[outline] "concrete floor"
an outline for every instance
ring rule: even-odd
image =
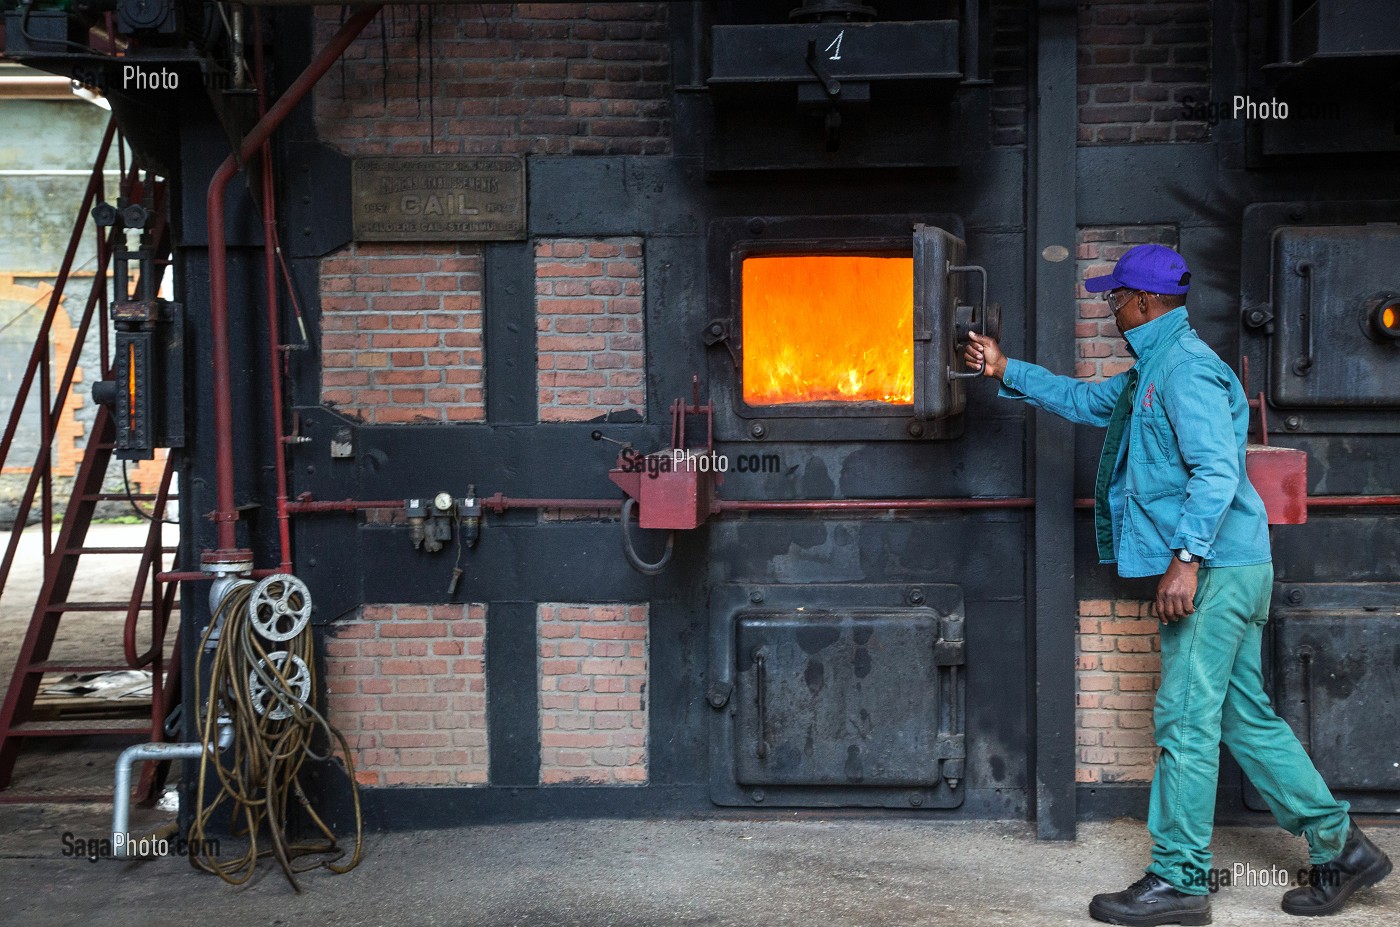
[[[937,925],[1066,925],[1090,923],[1085,908],[1092,893],[1122,888],[1139,875],[1149,847],[1142,824],[1126,821],[1082,825],[1076,843],[1040,843],[1026,824],[964,824],[807,817],[797,820],[572,820],[371,835],[363,863],[349,874],[306,873],[300,897],[268,866],[247,886],[234,888],[176,858],[134,863],[63,858],[62,831],[98,836],[106,823],[66,808],[32,810],[0,806],[0,923],[36,927],[108,923],[114,918],[153,927],[215,922],[223,927],[313,924],[360,925],[539,925],[545,927],[655,927],[686,924],[713,927]],[[1217,832],[1215,865],[1280,866],[1292,872],[1307,862],[1304,844],[1277,829],[1222,828]],[[1213,896],[1215,924],[1276,925],[1293,921],[1277,907],[1283,888],[1231,886]],[[1325,922],[1331,927],[1390,926],[1400,921],[1400,877],[1356,895],[1343,913]],[[1400,859],[1400,829],[1371,827],[1376,842]]]
[[[369,835],[363,864],[347,875],[307,872],[299,897],[269,863],[249,885],[234,888],[174,857],[137,863],[65,857],[64,833],[80,839],[102,838],[110,828],[110,804],[0,804],[0,925],[36,927],[134,922],[145,927],[334,924],[338,927],[449,925],[622,927],[819,925],[823,927],[907,925],[1088,925],[1086,906],[1092,893],[1120,889],[1138,877],[1148,858],[1149,841],[1140,821],[1083,824],[1074,843],[1038,843],[1032,826],[1016,823],[956,823],[773,811],[758,819],[650,820],[570,820]],[[112,767],[120,742],[56,741],[24,754],[15,786],[110,788]],[[1216,866],[1280,867],[1292,873],[1306,864],[1306,845],[1276,828],[1220,828],[1215,841]],[[24,538],[29,564],[21,561],[0,605],[0,686],[4,686],[38,586],[37,536],[31,527]],[[1283,887],[1234,885],[1213,896],[1216,924],[1275,925],[1292,921],[1277,908]],[[1400,875],[1355,897],[1344,913],[1325,922],[1338,927],[1400,923]],[[87,623],[71,624],[54,655],[92,659],[120,648],[119,623]],[[96,598],[127,582],[120,559],[106,559],[83,579],[75,598]],[[95,526],[88,544],[116,546],[134,542],[143,526]],[[147,833],[172,817],[153,810],[134,810],[132,832]],[[1400,860],[1400,827],[1367,829],[1392,856]]]

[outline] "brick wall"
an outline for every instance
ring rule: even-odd
[[[1206,138],[1209,129],[1204,121],[1180,119],[1186,97],[1204,103],[1209,96],[1210,8],[1208,0],[1168,0],[1149,3],[1106,0],[1085,0],[1080,5],[1078,37],[1078,67],[1079,139],[1081,144],[1191,141]]]
[[[540,698],[540,784],[635,784],[647,781],[648,605],[540,603],[537,610]]]
[[[990,76],[993,82],[992,99],[992,142],[998,146],[1023,146],[1026,140],[1027,60],[1028,50],[1027,5],[1019,0],[994,0],[992,7],[993,38]]]
[[[1076,703],[1077,757],[1076,781],[1085,783],[1143,782],[1152,778],[1156,755],[1152,710],[1160,675],[1160,647],[1157,621],[1148,615],[1148,602],[1120,600],[1086,600],[1079,602]]]
[[[1092,294],[1084,289],[1083,282],[1087,277],[1109,274],[1115,261],[1129,248],[1142,243],[1159,243],[1175,248],[1177,244],[1177,229],[1173,226],[1125,226],[1121,227],[1082,227],[1077,230],[1077,268],[1079,283],[1077,295],[1078,318],[1076,324],[1077,359],[1074,376],[1089,380],[1105,379],[1130,368],[1134,362],[1126,342],[1118,330],[1102,294]]]
[[[484,666],[485,606],[480,604],[394,605],[364,605],[356,618],[335,625],[325,644],[329,719],[342,731],[355,754],[357,780],[369,786],[486,784],[489,769],[486,724],[486,692]]]
[[[645,355],[643,313],[643,270],[642,239],[635,237],[588,240],[572,239],[543,239],[536,242],[536,319],[538,334],[538,400],[540,420],[549,422],[593,420],[623,413],[645,414]]]
[[[669,154],[671,129],[668,7],[667,3],[489,3],[387,7],[347,50],[344,65],[331,71],[315,90],[315,120],[321,138],[350,155],[440,153]],[[339,7],[316,7],[316,46],[322,47],[335,31],[343,15]]]
[[[364,243],[352,245],[320,261],[322,401],[344,413],[369,423],[482,421],[485,417],[482,340],[482,256],[478,246],[466,244]]]

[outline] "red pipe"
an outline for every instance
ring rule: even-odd
[[[1400,505],[1400,495],[1355,495],[1351,496],[1307,496],[1307,507],[1352,507],[1393,506]]]
[[[998,497],[991,498],[862,499],[816,500],[715,500],[712,507],[714,511],[838,511],[924,510],[1013,509],[1034,507],[1034,499],[1022,497]]]
[[[713,512],[731,511],[797,510],[802,511],[920,510],[1008,509],[1034,507],[1034,500],[1029,498],[1002,497],[996,498],[860,499],[836,500],[714,500]],[[553,508],[571,510],[620,509],[621,500],[605,499],[507,497],[499,492],[482,500],[483,507],[498,514],[510,508]],[[306,493],[296,501],[288,504],[288,511],[294,514],[307,514],[402,508],[402,500],[351,501],[312,501]]]
[[[162,583],[193,582],[211,580],[217,578],[214,573],[202,571],[173,571],[157,573],[156,577],[157,581]],[[248,576],[255,579],[277,574],[279,570],[275,568],[264,568],[251,571]]]
[[[1035,507],[1035,499],[1027,497],[947,498],[903,499],[789,500],[714,500],[712,511],[836,511],[1022,509]],[[620,500],[604,499],[509,497],[497,493],[482,500],[483,507],[499,514],[510,508],[552,508],[576,510],[620,508]],[[286,505],[290,514],[311,514],[403,508],[403,500],[358,500],[314,501],[306,493]],[[1310,496],[1307,501],[1309,507],[1360,507],[1400,505],[1400,496],[1350,496]],[[1074,507],[1081,509],[1093,509],[1093,498],[1074,499]]]
[[[1400,505],[1400,495],[1341,495],[1337,496],[1306,496],[1306,505],[1310,508],[1340,508],[1394,506]],[[1075,499],[1075,508],[1090,509],[1094,507],[1094,499]]]
[[[236,154],[229,155],[216,171],[209,185],[206,205],[209,231],[210,305],[213,364],[217,499],[215,516],[219,549],[215,559],[230,560],[243,555],[235,549],[238,513],[235,504],[232,435],[233,412],[228,318],[227,247],[225,234],[224,199],[226,188],[241,164],[257,154],[278,127],[382,8],[377,4],[362,8],[347,20],[328,44],[279,98],[242,141]]]
[[[293,514],[308,514],[342,512],[351,512],[369,509],[383,509],[402,508],[404,504],[403,500],[358,501],[353,500],[331,501],[313,501],[302,497],[297,501],[288,503],[287,510]]]
[[[268,330],[268,351],[273,423],[280,561],[280,571],[288,574],[292,571],[287,488],[286,449],[283,408],[282,356],[279,337],[280,317],[275,252],[276,232],[272,150],[269,141],[262,144],[262,211],[263,215],[265,298]],[[266,117],[266,77],[260,11],[253,10],[254,69],[260,118]]]

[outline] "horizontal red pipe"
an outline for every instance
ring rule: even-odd
[[[194,571],[175,571],[157,573],[157,580],[162,583],[181,582],[192,582],[210,580],[215,578],[215,574],[210,572]],[[255,579],[277,574],[282,571],[275,568],[264,568],[251,571],[248,575]]]
[[[510,508],[552,508],[578,510],[620,508],[621,502],[615,499],[511,498],[498,493],[481,501],[485,507],[498,513]],[[404,508],[403,500],[382,500],[360,501],[355,500],[313,501],[303,496],[296,501],[288,503],[287,511],[292,514],[306,514],[359,511],[369,509],[391,509]]]
[[[859,499],[835,500],[715,500],[714,511],[810,510],[850,511],[899,509],[916,510],[1002,509],[1034,507],[1034,500],[1022,497],[994,498]],[[580,510],[615,509],[620,507],[621,500],[609,499],[508,497],[498,493],[482,500],[484,507],[497,513],[513,508],[534,508]],[[305,514],[403,508],[403,500],[341,501],[312,501],[303,497],[288,504],[288,512]]]
[[[811,500],[715,500],[713,507],[715,511],[838,511],[897,510],[946,510],[1031,508],[1035,504],[1033,499],[1024,497],[998,497],[991,498],[863,499]]]
[[[1400,505],[1400,495],[1356,495],[1352,496],[1307,496],[1307,506],[1312,507],[1350,507],[1393,506]]]
[[[1392,506],[1400,505],[1400,495],[1342,495],[1338,496],[1307,496],[1306,505],[1311,508],[1334,507],[1359,507]],[[1075,508],[1093,508],[1095,500],[1091,499],[1075,499]]]
[[[1035,507],[1035,499],[1026,497],[946,497],[913,499],[773,500],[740,500],[718,499],[713,502],[713,511],[825,511],[1019,509]],[[499,493],[482,500],[484,507],[498,513],[511,508],[548,508],[582,510],[619,508],[620,500],[606,499],[507,497]],[[304,498],[288,504],[288,513],[307,514],[403,508],[403,500],[341,501],[312,501]],[[1307,500],[1308,507],[1356,507],[1400,505],[1400,495],[1310,496]],[[1076,508],[1093,509],[1093,498],[1078,498],[1073,501]]]
[[[363,501],[348,500],[332,501],[317,501],[301,500],[287,503],[286,509],[289,514],[308,514],[338,512],[350,512],[368,509],[382,509],[403,508],[404,500],[393,500]]]

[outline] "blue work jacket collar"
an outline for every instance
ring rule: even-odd
[[[1133,355],[1143,361],[1163,346],[1177,342],[1190,328],[1186,308],[1184,304],[1151,321],[1125,332],[1124,336]]]

